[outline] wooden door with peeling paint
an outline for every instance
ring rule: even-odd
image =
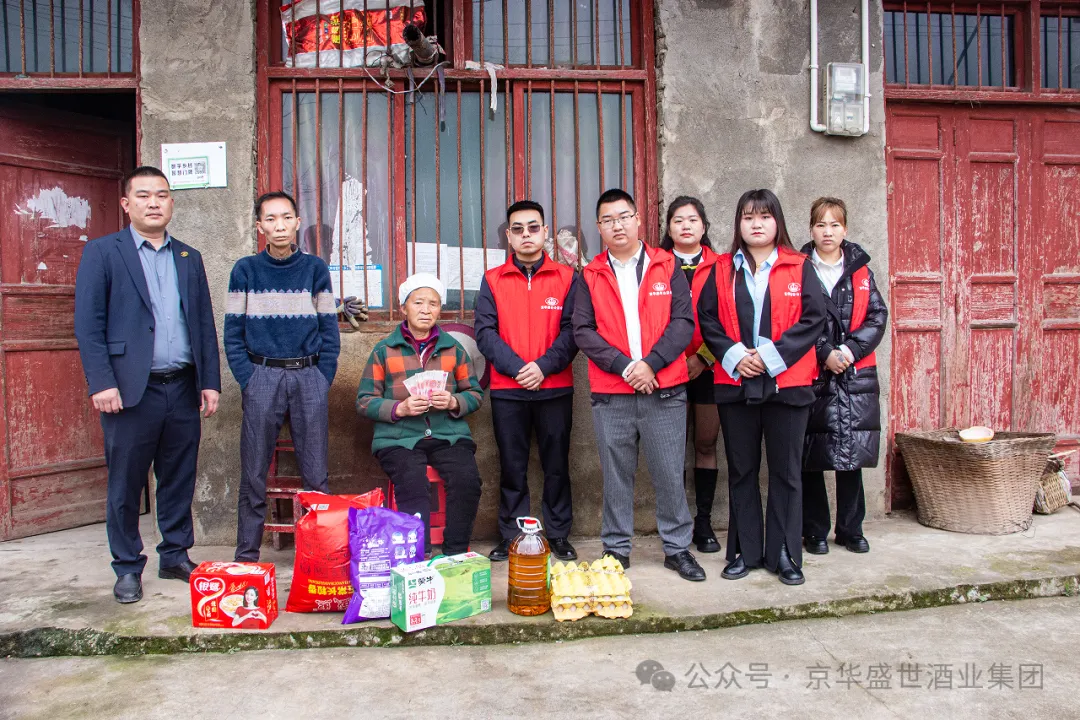
[[[1027,246],[1021,250],[1028,260],[1020,262],[1021,314],[1021,354],[1026,360],[1023,382],[1014,393],[1019,427],[1058,433],[1058,452],[1080,448],[1080,109],[1041,110],[1030,117],[1032,209],[1030,215],[1032,227]],[[1073,453],[1065,461],[1075,486],[1080,469],[1080,453]]]
[[[893,348],[890,433],[913,429],[986,425],[998,430],[1032,430],[1058,433],[1061,449],[1075,447],[1080,436],[1080,387],[1077,380],[1080,350],[1080,119],[1075,112],[1057,108],[1010,106],[980,110],[962,105],[887,104],[887,155]],[[890,442],[888,499],[895,508],[912,505],[910,484],[894,445]]]
[[[0,462],[0,541],[102,521],[105,513],[106,473],[100,422],[90,403],[73,330],[74,286],[77,268],[86,239],[117,231],[122,223],[119,180],[130,165],[130,129],[114,122],[38,108],[0,107],[0,392],[0,437],[4,441]]]

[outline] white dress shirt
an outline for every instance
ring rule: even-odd
[[[642,359],[642,340],[638,301],[639,281],[637,270],[638,262],[642,261],[642,278],[649,264],[649,256],[644,250],[644,245],[640,242],[638,251],[624,263],[609,253],[609,259],[616,278],[623,310],[627,333],[628,343],[632,361],[623,374],[624,378],[633,366],[634,362]]]
[[[689,264],[691,263],[702,254],[701,249],[697,253],[687,254],[673,248],[672,253],[681,261],[681,264]]]
[[[818,254],[816,248],[812,250],[811,257],[812,264],[825,289],[826,294],[830,296],[837,283],[843,275],[844,267],[844,262],[842,253],[839,259],[835,264],[831,264],[822,259]]]
[[[831,297],[833,290],[843,275],[844,269],[843,253],[835,264],[831,264],[822,259],[814,248],[811,254],[811,262],[825,290],[826,295]],[[839,348],[849,362],[854,362],[854,357],[847,345],[841,345]]]
[[[770,376],[776,377],[787,369],[787,365],[777,351],[771,339],[761,339],[760,328],[766,291],[768,290],[771,269],[778,259],[778,251],[775,247],[769,257],[757,266],[756,272],[752,272],[742,250],[737,251],[733,259],[733,264],[737,272],[742,271],[745,275],[747,288],[750,293],[754,307],[754,345]],[[733,380],[741,374],[734,368],[748,353],[744,343],[739,342],[730,348],[721,361],[721,365]]]

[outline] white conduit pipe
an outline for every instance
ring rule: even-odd
[[[862,56],[861,61],[863,65],[864,100],[863,127],[862,131],[865,136],[869,131],[870,102],[869,81],[869,68],[870,50],[869,27],[869,0],[862,0]]]
[[[810,0],[810,52],[811,56],[809,69],[810,75],[810,128],[816,132],[825,132],[826,126],[818,121],[819,76],[818,55],[818,17],[817,0]],[[866,37],[864,34],[864,43]]]
[[[810,44],[811,60],[809,68],[810,76],[810,128],[816,132],[826,132],[826,126],[818,121],[819,78],[818,51],[818,19],[817,0],[810,0]],[[861,26],[861,62],[863,66],[864,99],[863,126],[863,134],[867,134],[869,130],[870,100],[868,71],[870,51],[869,28],[869,0],[862,0]]]

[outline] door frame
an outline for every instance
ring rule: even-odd
[[[67,528],[49,526],[42,531],[17,530],[12,512],[15,504],[13,479],[45,477],[105,468],[105,454],[21,468],[13,473],[9,452],[10,436],[8,422],[8,395],[7,356],[9,352],[77,351],[78,345],[73,333],[70,337],[26,339],[0,338],[0,440],[4,444],[0,448],[0,541]],[[13,103],[0,107],[0,118],[47,127],[61,127],[65,130],[112,133],[119,121],[100,119],[81,114],[26,104]],[[131,135],[132,127],[128,126],[121,134],[128,138],[120,144],[118,163],[122,168],[115,170],[44,159],[35,159],[13,152],[0,151],[0,165],[33,170],[115,179],[118,184],[132,162]],[[0,282],[0,309],[7,311],[8,299],[34,297],[69,298],[73,308],[75,286]],[[103,501],[100,515],[87,516],[86,521],[66,526],[71,527],[102,521],[105,509]],[[5,257],[4,238],[0,238],[0,263],[10,263],[10,257]],[[0,312],[0,320],[5,328],[11,321],[6,312]],[[124,215],[119,205],[115,211],[122,227]],[[85,401],[89,407],[89,397]]]

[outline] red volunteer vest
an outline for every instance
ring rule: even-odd
[[[643,245],[650,261],[643,274],[638,293],[638,305],[641,330],[643,356],[647,356],[669,325],[671,314],[671,277],[675,268],[675,258],[671,253]],[[583,279],[588,286],[594,309],[597,331],[605,341],[625,354],[631,356],[624,315],[616,277],[608,261],[608,252],[604,251],[583,269]],[[603,371],[590,360],[588,365],[591,392],[631,394],[636,392],[620,375]],[[681,358],[658,371],[655,375],[661,389],[688,382],[686,363]]]
[[[512,255],[505,264],[487,271],[485,277],[494,298],[497,312],[500,337],[527,363],[537,360],[551,347],[559,335],[564,303],[573,280],[573,270],[547,258],[529,280],[515,264]],[[545,378],[540,389],[573,387],[573,367],[568,368]],[[500,373],[491,366],[491,390],[518,389],[522,387],[512,378]]]
[[[775,343],[784,332],[797,323],[802,313],[802,283],[803,265],[807,256],[780,247],[776,265],[771,270],[769,276],[769,287],[771,318],[771,337]],[[733,277],[734,267],[732,253],[725,253],[716,260],[716,280],[720,320],[727,336],[737,341],[742,341],[735,301]],[[775,379],[779,388],[810,386],[818,374],[815,349],[811,348],[806,354]],[[721,366],[719,357],[714,367],[714,384],[741,385],[741,378],[733,379]]]
[[[864,265],[852,274],[853,300],[854,298],[850,327],[850,331],[854,331],[862,325],[866,318],[869,302],[870,290],[869,267]],[[856,370],[872,366],[876,366],[876,353],[873,352],[855,363]]]
[[[704,341],[700,331],[700,325],[698,319],[697,302],[710,272],[719,255],[706,247],[702,247],[701,261],[694,272],[691,288],[692,303],[695,325],[693,337],[685,352],[687,357],[697,353]]]

